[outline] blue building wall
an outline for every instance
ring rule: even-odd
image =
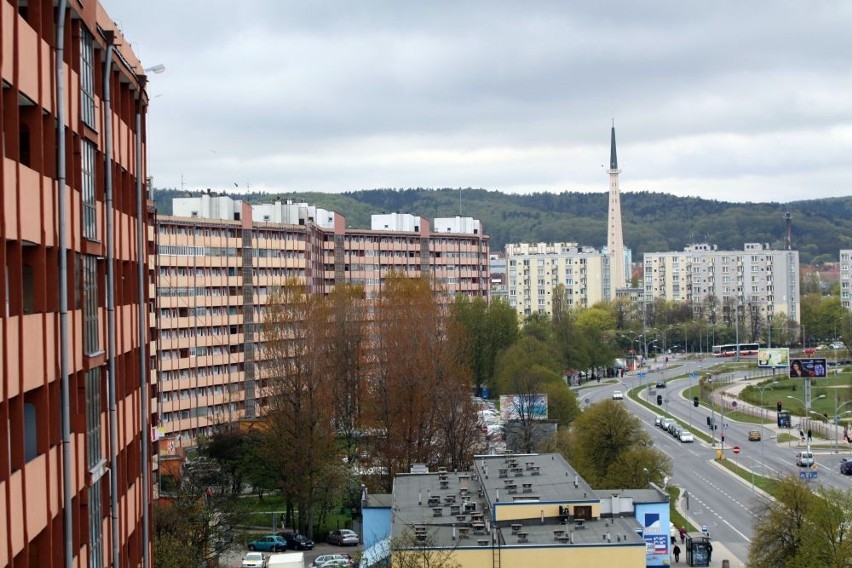
[[[365,508],[362,510],[363,520],[363,529],[362,540],[365,550],[377,543],[390,537],[392,524],[392,516],[390,507],[378,507],[374,508]]]
[[[646,567],[669,566],[671,549],[670,538],[670,518],[668,501],[659,503],[637,504],[635,508],[635,517],[643,529],[643,537],[646,542],[646,552],[647,556]],[[685,549],[681,546],[683,556],[685,559]]]

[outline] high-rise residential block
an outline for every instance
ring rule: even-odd
[[[848,311],[852,311],[852,249],[839,250],[840,268],[840,297],[842,306]]]
[[[800,309],[799,260],[798,251],[770,249],[768,245],[757,243],[746,243],[742,251],[718,250],[716,246],[707,244],[693,244],[678,252],[644,253],[644,300],[649,303],[657,299],[688,303],[711,322],[731,321],[732,306],[740,306],[740,313],[745,307],[765,321],[775,319],[783,314],[789,320],[800,321]]]
[[[0,1],[2,96],[0,100],[4,171],[0,179],[0,230],[4,243],[0,250],[2,305],[0,312],[0,374],[0,566],[31,567],[150,566],[151,456],[151,419],[146,258],[148,202],[144,193],[147,95],[145,71],[116,24],[97,1]]]
[[[568,308],[589,307],[608,298],[608,289],[610,256],[590,247],[582,247],[574,243],[535,243],[506,244],[505,254],[507,275],[508,301],[521,319],[534,314],[552,315],[554,294],[557,289],[564,290],[565,303]]]
[[[264,309],[275,289],[293,277],[313,294],[327,294],[342,283],[363,285],[367,300],[379,296],[383,281],[392,273],[429,278],[449,295],[488,296],[488,240],[478,220],[464,217],[429,219],[407,214],[372,215],[370,229],[349,228],[343,215],[303,203],[281,202],[253,205],[230,197],[206,194],[199,197],[173,200],[173,216],[158,217],[156,231],[157,310],[160,420],[159,433],[179,446],[193,445],[198,435],[209,434],[218,424],[263,415],[267,390],[259,371],[263,355],[261,326]]]

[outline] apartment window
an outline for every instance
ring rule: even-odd
[[[95,146],[87,141],[82,141],[82,150],[82,222],[83,236],[88,239],[97,240],[97,226],[95,186]]]
[[[88,467],[90,469],[97,465],[101,460],[101,376],[100,369],[91,369],[86,374],[86,403],[87,425],[87,445]]]
[[[89,31],[84,28],[81,35],[80,87],[81,93],[81,119],[88,126],[94,129],[95,127],[94,74],[94,54],[93,37]]]
[[[35,404],[29,403],[24,403],[24,456],[26,463],[38,456],[38,451],[37,436],[38,428],[37,412]]]
[[[103,568],[103,545],[102,522],[103,511],[102,508],[102,478],[100,478],[93,483],[89,489],[88,503],[89,507],[89,546],[90,550],[89,563],[89,568]]]
[[[83,308],[84,314],[84,349],[87,354],[91,354],[100,351],[99,344],[98,309],[98,270],[96,257],[88,255],[83,256],[83,288],[84,304]]]

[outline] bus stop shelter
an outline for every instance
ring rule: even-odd
[[[710,565],[710,561],[712,550],[712,546],[710,542],[710,538],[706,535],[702,533],[687,533],[686,538],[686,561],[688,566],[702,567],[706,567]]]

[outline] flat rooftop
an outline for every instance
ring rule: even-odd
[[[623,546],[628,545],[645,546],[639,522],[631,515],[609,516],[588,520],[568,519],[551,515],[493,523],[495,507],[512,504],[525,505],[538,503],[547,504],[550,511],[555,509],[554,504],[571,503],[592,504],[601,502],[600,494],[611,494],[593,490],[559,454],[476,455],[474,471],[462,472],[441,471],[398,475],[394,481],[392,538],[414,537],[435,547],[519,546]],[[653,500],[654,492],[641,496]]]

